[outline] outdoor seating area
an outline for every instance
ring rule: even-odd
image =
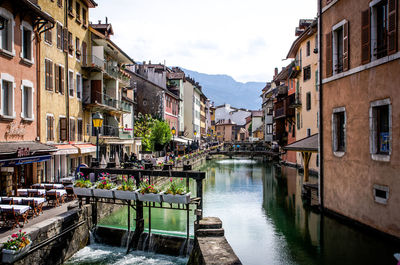
[[[33,185],[28,189],[17,189],[17,196],[0,197],[0,211],[1,215],[0,223],[0,227],[13,229],[16,227],[24,227],[25,224],[28,223],[30,218],[34,218],[42,214],[45,207],[50,208],[58,207],[65,203],[67,199],[74,199],[77,197],[72,193],[71,195],[72,185],[66,185],[59,183],[38,183]]]

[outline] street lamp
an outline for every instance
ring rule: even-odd
[[[175,150],[174,145],[175,145],[174,141],[174,137],[176,133],[176,131],[175,127],[172,127],[171,132],[173,136],[172,150],[175,158],[175,155],[174,148]]]
[[[99,129],[102,125],[103,121],[103,119],[102,115],[98,112],[97,112],[93,115],[92,119],[93,125],[96,129],[96,156],[97,162],[101,162],[99,160]]]

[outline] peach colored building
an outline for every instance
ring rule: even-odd
[[[400,54],[399,47],[400,37],[398,26],[400,21],[398,0],[353,0],[327,1],[320,1],[322,10],[321,19],[322,23],[321,54],[322,80],[321,95],[322,115],[321,119],[322,149],[322,203],[325,209],[357,221],[368,226],[394,236],[400,237],[400,180],[399,176],[400,168],[400,97],[398,96],[400,80]]]
[[[216,123],[217,139],[220,142],[230,142],[233,140],[235,140],[233,127],[235,126],[235,122],[234,124],[231,120],[221,120]]]
[[[1,31],[0,56],[1,102],[0,107],[0,165],[1,169],[0,188],[2,195],[9,194],[19,186],[26,186],[36,182],[41,177],[42,171],[38,166],[38,162],[50,159],[50,152],[53,148],[37,142],[37,99],[38,89],[37,70],[38,64],[37,50],[39,36],[42,36],[45,29],[39,26],[47,23],[54,24],[54,19],[40,9],[35,1],[16,1],[3,1],[0,5],[0,18],[4,23],[4,27]]]

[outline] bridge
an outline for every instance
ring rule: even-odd
[[[210,151],[208,155],[212,156],[213,155],[223,155],[227,156],[231,158],[234,156],[244,156],[253,158],[254,157],[260,157],[272,159],[279,159],[280,152],[272,150],[268,144],[261,142],[255,142],[257,143],[249,142],[227,142],[229,143],[224,143],[223,148]]]

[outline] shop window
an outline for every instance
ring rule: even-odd
[[[392,128],[391,119],[391,108],[390,99],[386,99],[373,102],[370,105],[370,152],[374,160],[378,160],[389,161],[392,147],[391,144],[391,126]]]
[[[332,125],[332,141],[333,151],[336,156],[343,156],[346,150],[346,112],[344,107],[340,107],[342,108],[337,108],[333,110]]]

